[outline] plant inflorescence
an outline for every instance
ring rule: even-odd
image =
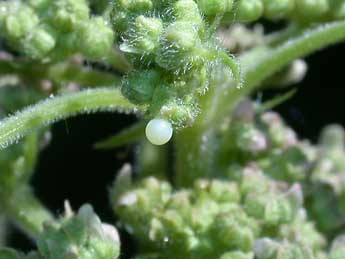
[[[115,259],[121,257],[121,239],[115,226],[103,223],[87,203],[75,213],[66,201],[63,216],[57,217],[43,206],[29,185],[40,153],[49,143],[51,125],[57,121],[80,114],[96,113],[100,111],[131,113],[138,115],[138,122],[114,136],[95,144],[95,148],[106,149],[132,144],[138,146],[136,166],[124,165],[110,189],[111,205],[118,219],[118,229],[129,232],[139,248],[134,259],[218,259],[345,259],[345,175],[345,130],[336,124],[326,127],[316,145],[298,138],[295,133],[272,108],[294,95],[293,90],[264,103],[253,102],[250,97],[255,91],[277,87],[283,88],[300,82],[306,73],[307,65],[303,58],[316,51],[345,40],[345,0],[72,0],[0,0],[0,259]],[[6,247],[6,226],[12,221],[36,242],[37,250],[27,253]],[[272,33],[265,32],[263,24],[272,23],[282,20],[283,28]]]

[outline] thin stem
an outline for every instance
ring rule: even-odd
[[[22,111],[1,121],[0,122],[0,147],[4,148],[13,143],[20,138],[32,131],[43,126],[49,125],[59,120],[79,114],[85,114],[101,111],[137,112],[138,112],[138,108],[123,97],[118,89],[109,89],[97,88],[99,89],[86,90],[76,93],[70,94],[48,99],[35,105],[25,109]]]
[[[225,89],[218,89],[216,92],[222,91],[222,94],[214,93],[217,99],[215,103],[216,107],[214,108],[217,112],[204,123],[211,125],[216,125],[226,116],[230,114],[232,109],[241,98],[251,93],[254,89],[258,87],[262,81],[280,70],[297,58],[300,58],[333,44],[343,41],[345,38],[345,21],[340,22],[334,22],[318,26],[315,28],[301,32],[299,36],[293,39],[287,40],[279,46],[272,48],[265,48],[259,47],[260,51],[254,49],[253,52],[257,52],[256,56],[257,58],[255,62],[252,58],[244,60],[247,62],[242,62],[244,83],[242,88],[238,89],[234,87],[234,83],[229,83]],[[213,96],[208,96],[208,98],[213,98]]]
[[[6,195],[2,194],[2,196],[0,199],[1,209],[3,210],[7,217],[14,221],[14,223],[32,238],[36,238],[42,230],[44,222],[48,221],[52,221],[55,219],[53,217],[36,198],[33,194],[31,189],[25,185],[20,185],[10,192],[6,192]]]

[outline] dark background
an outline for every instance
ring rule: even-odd
[[[128,147],[107,151],[95,151],[92,146],[95,142],[115,133],[134,122],[137,119],[133,116],[104,113],[102,114],[80,116],[60,122],[54,125],[52,143],[41,154],[36,174],[33,180],[33,184],[38,196],[49,209],[58,214],[62,212],[64,199],[68,199],[75,210],[85,203],[91,203],[103,221],[114,223],[114,217],[109,205],[108,195],[107,191],[117,171],[123,163],[133,161],[132,149]],[[326,50],[314,54],[306,59],[309,66],[309,73],[302,83],[298,85],[298,92],[293,98],[276,108],[284,118],[297,132],[300,138],[308,138],[315,142],[322,127],[330,123],[339,123],[345,126],[345,117],[344,113],[345,103],[343,92],[345,70],[342,62],[345,55],[345,44],[330,47]],[[27,250],[33,248],[32,243],[25,238],[20,232],[12,228],[12,246]],[[271,90],[269,93],[263,93],[263,98],[267,99],[278,93]],[[127,254],[131,248],[125,244],[123,253]],[[130,240],[124,235],[124,243],[129,244]]]

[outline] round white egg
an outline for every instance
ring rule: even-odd
[[[173,129],[171,123],[163,119],[153,119],[147,124],[146,129],[146,136],[147,138],[152,144],[157,145],[163,145],[167,143],[171,138],[173,133]]]

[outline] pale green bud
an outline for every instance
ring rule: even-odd
[[[153,6],[153,4],[151,0],[121,0],[117,1],[117,3],[121,8],[132,12],[143,12],[151,10]]]
[[[244,21],[248,22],[257,20],[258,19],[263,15],[264,7],[262,0],[239,0],[239,1],[236,8],[235,15],[235,19],[240,21]]]
[[[78,31],[77,32],[79,37],[80,51],[87,57],[93,59],[101,59],[106,57],[109,53],[111,51],[114,40],[114,33],[107,23],[104,19],[100,17],[96,17],[82,23]]]
[[[38,240],[38,245],[40,253],[47,259],[101,259],[118,258],[120,249],[119,247],[120,243],[118,234],[115,228],[107,224],[103,224],[95,213],[90,205],[84,205],[79,210],[77,215],[68,215],[57,224],[46,223],[43,232]]]
[[[89,8],[87,2],[84,0],[55,0],[50,4],[49,8],[46,12],[53,25],[59,30],[66,32],[72,31],[77,29],[76,26],[78,23],[82,23],[86,21],[89,17]]]
[[[333,241],[330,252],[329,257],[329,259],[341,259],[345,258],[345,236],[339,236]]]
[[[303,20],[308,20],[306,21],[312,20],[316,18],[318,18],[324,15],[328,12],[330,7],[329,4],[330,1],[326,0],[299,0],[295,1],[295,11],[299,17]]]
[[[5,21],[5,31],[7,35],[10,39],[18,39],[22,38],[26,36],[34,30],[34,28],[38,25],[39,21],[38,17],[32,9],[23,4],[17,8],[14,8],[14,10],[12,10],[12,13],[8,15]]]
[[[202,22],[202,18],[199,11],[198,5],[192,0],[178,0],[173,6],[173,13],[175,17],[176,21],[183,21],[195,23],[196,25],[200,25]]]
[[[125,52],[139,54],[143,55],[152,53],[155,50],[159,43],[159,38],[163,30],[163,25],[162,20],[150,17],[146,17],[141,15],[136,18],[133,25],[130,30],[127,34],[127,36],[124,41],[120,46],[120,49]]]
[[[214,16],[220,14],[229,13],[232,11],[233,5],[233,0],[198,0],[198,4],[202,12],[206,15]]]
[[[174,22],[167,27],[163,34],[161,39],[160,46],[157,51],[155,60],[158,65],[166,69],[184,73],[191,69],[195,65],[200,65],[200,59],[198,60],[198,53],[201,44],[198,33],[198,29],[193,23],[189,22]]]
[[[50,28],[46,27],[46,28],[42,27],[38,27],[28,35],[22,43],[22,47],[26,55],[33,59],[43,59],[48,56],[51,51],[55,48],[56,44],[56,35],[55,31]]]
[[[336,19],[344,19],[345,17],[345,2],[342,0],[334,0],[330,2],[331,7],[330,5],[331,11],[330,9],[332,16]]]
[[[295,5],[295,0],[262,0],[264,5],[264,14],[266,17],[273,18],[283,18],[290,13],[293,9]],[[299,0],[297,0],[298,3]]]
[[[345,132],[342,126],[338,125],[329,125],[322,130],[321,136],[319,142],[324,148],[329,149],[333,149],[344,150],[345,142]]]

